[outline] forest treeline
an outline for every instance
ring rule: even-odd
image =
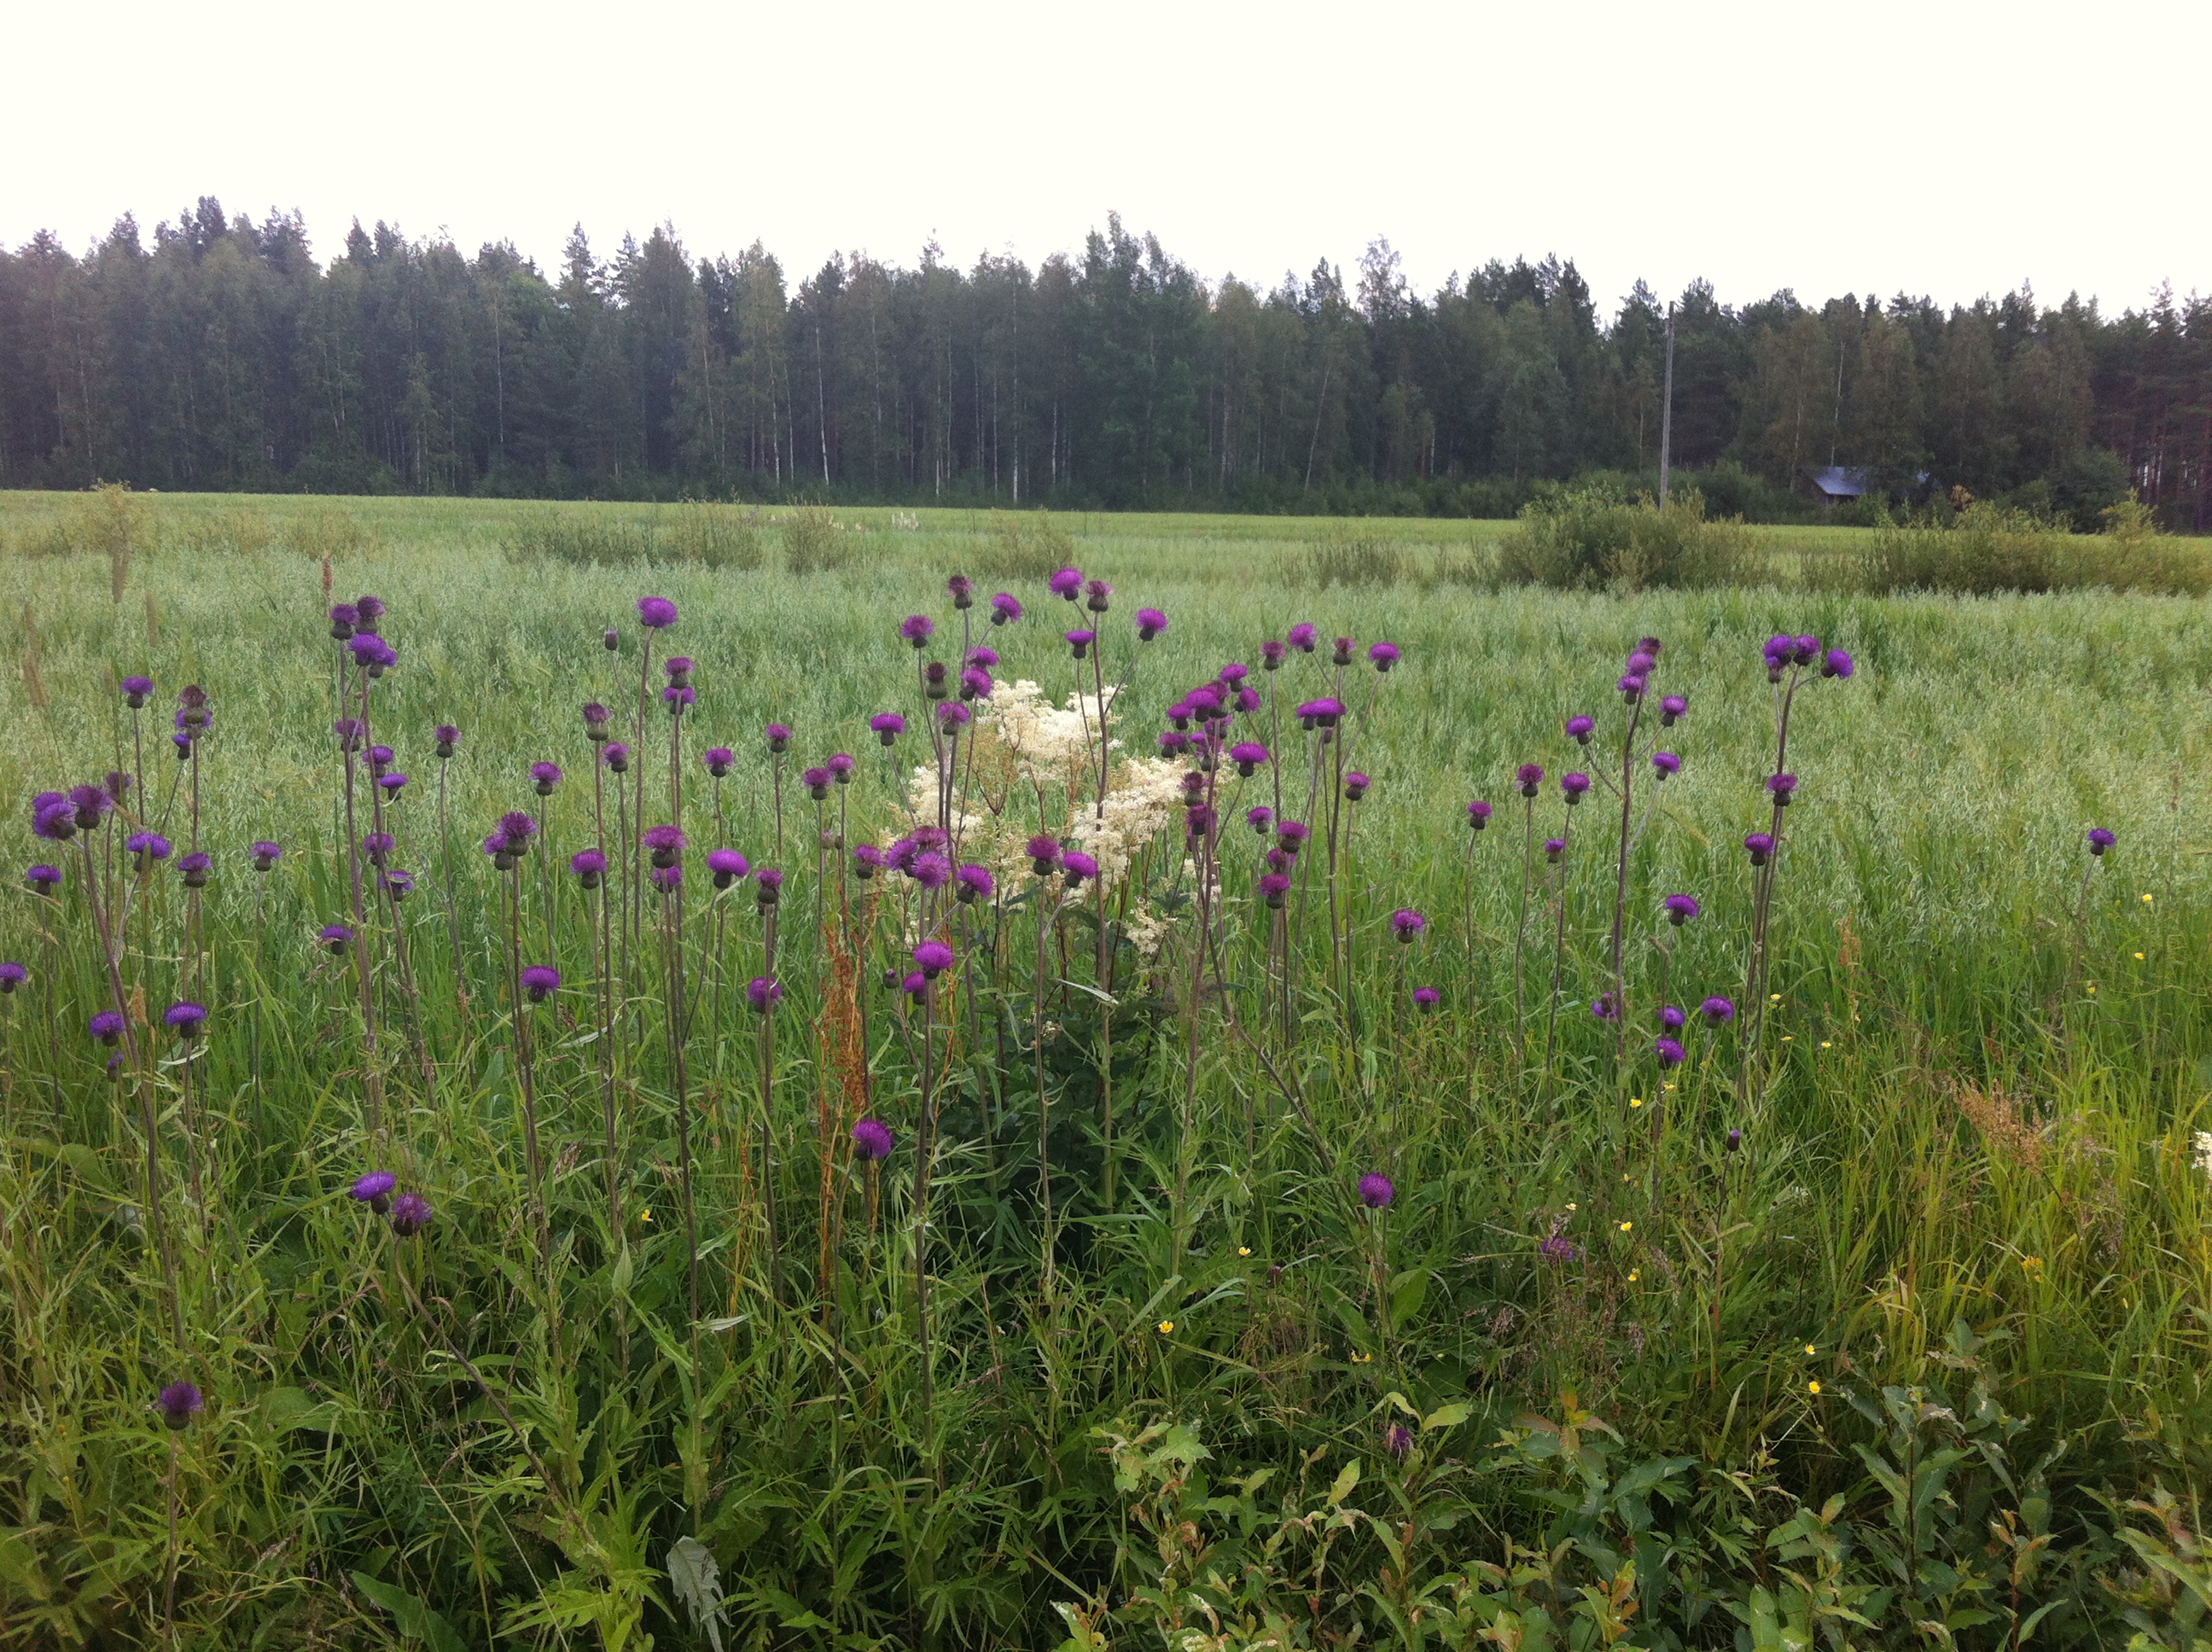
[[[1115,217],[1074,256],[952,264],[933,245],[911,269],[841,254],[795,281],[759,243],[732,257],[694,258],[668,227],[599,257],[579,228],[550,273],[501,242],[468,256],[450,241],[355,224],[333,260],[319,262],[298,216],[233,216],[210,197],[147,237],[129,216],[80,258],[45,233],[0,257],[0,486],[80,487],[102,478],[168,489],[470,493],[558,498],[714,497],[1509,515],[1542,483],[1598,471],[1649,475],[1658,465],[1666,303],[1641,282],[1607,316],[1571,262],[1492,262],[1422,295],[1382,240],[1350,271],[1326,263],[1269,287],[1200,275]],[[2084,522],[2132,488],[2169,527],[2212,529],[2212,301],[2161,294],[2114,317],[2075,297],[2050,308],[2027,289],[1948,310],[1924,298],[1772,298],[1729,307],[1700,281],[1678,298],[1673,455],[1721,513],[1772,517],[1802,509],[1810,466],[1863,466],[1893,487],[1921,480]]]

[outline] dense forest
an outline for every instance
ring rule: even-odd
[[[1491,263],[1420,295],[1379,240],[1351,272],[1327,263],[1266,288],[1231,276],[1212,282],[1118,221],[1036,267],[988,255],[963,271],[932,245],[911,269],[842,254],[796,280],[758,243],[733,257],[694,258],[669,227],[600,258],[579,228],[550,276],[505,242],[477,252],[356,223],[333,261],[318,262],[297,216],[231,216],[210,197],[147,239],[130,216],[80,258],[45,233],[0,257],[0,486],[80,487],[100,478],[161,489],[426,492],[593,498],[737,497],[1506,515],[1543,481],[1599,471],[1649,474],[1659,460],[1666,303],[1640,282],[1607,317],[1571,261]],[[2133,487],[2172,527],[2212,530],[2212,301],[2165,294],[2115,317],[2075,298],[2047,308],[2027,289],[1947,310],[1927,299],[1840,296],[1812,307],[1789,292],[1732,308],[1699,281],[1677,299],[1674,456],[1723,508],[1769,515],[1801,508],[1809,468],[1836,464],[2082,516]]]

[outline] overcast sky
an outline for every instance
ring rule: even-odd
[[[2077,289],[2114,308],[2141,305],[2158,284],[2212,288],[2212,224],[2197,176],[2204,143],[2192,82],[2212,45],[2212,4],[2112,0],[2096,6],[1881,0],[1855,5],[1375,3],[940,3],[528,5],[388,0],[375,7],[122,2],[15,8],[5,25],[0,240],[14,246],[43,227],[79,250],[127,209],[147,228],[210,192],[232,210],[299,210],[325,258],[356,216],[476,245],[504,237],[548,265],[577,221],[600,250],[668,220],[695,254],[763,241],[796,274],[843,248],[908,264],[933,234],[956,262],[1009,250],[1034,263],[1118,212],[1211,279],[1231,271],[1267,285],[1324,257],[1350,266],[1373,236],[1389,236],[1419,288],[1494,257],[1573,257],[1607,310],[1639,275],[1665,294],[1702,275],[1731,303],[1790,286],[1803,298],[1904,289],[1958,302],[2029,282],[2049,301]]]

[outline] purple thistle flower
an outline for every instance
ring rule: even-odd
[[[1395,1187],[1389,1177],[1378,1172],[1370,1172],[1361,1176],[1358,1184],[1358,1191],[1362,1205],[1370,1210],[1386,1208],[1395,1200]]]
[[[857,762],[850,754],[836,753],[828,759],[826,766],[831,774],[836,783],[839,785],[848,785],[852,775],[857,768]]]
[[[970,665],[961,672],[961,695],[963,700],[988,699],[994,691],[995,683],[988,671],[979,666]]]
[[[1279,823],[1276,829],[1278,840],[1286,853],[1295,855],[1311,835],[1311,829],[1306,823],[1294,820],[1283,820]]]
[[[854,877],[866,880],[871,878],[886,864],[883,851],[872,845],[864,844],[854,848],[853,854]]]
[[[164,1023],[178,1033],[181,1038],[189,1041],[198,1033],[207,1020],[209,1012],[204,1005],[191,1001],[180,1001],[171,1005],[164,1013]]]
[[[886,747],[891,746],[897,736],[906,732],[906,720],[902,715],[894,711],[877,714],[871,719],[869,726],[879,738],[881,744]]]
[[[915,963],[932,979],[953,966],[955,960],[954,951],[942,941],[926,941],[916,946],[912,953]]]
[[[857,1121],[852,1128],[851,1134],[856,1156],[865,1162],[874,1163],[887,1158],[893,1152],[895,1143],[892,1131],[884,1123],[872,1116]]]
[[[1379,672],[1388,672],[1401,659],[1401,650],[1395,645],[1387,641],[1378,641],[1370,647],[1367,657]]]
[[[989,900],[994,893],[995,884],[992,873],[984,866],[972,863],[961,865],[956,874],[957,898],[965,903],[972,903],[979,900]]]
[[[1340,666],[1351,665],[1357,647],[1355,639],[1348,636],[1338,636],[1334,641],[1333,658],[1334,663]]]
[[[958,730],[972,722],[974,715],[968,706],[956,701],[949,701],[938,706],[936,714],[942,729],[949,735],[957,736]]]
[[[410,778],[406,774],[396,771],[379,777],[376,784],[386,795],[387,799],[393,799],[410,783]]]
[[[1682,765],[1680,757],[1676,754],[1666,751],[1658,751],[1652,754],[1650,760],[1658,779],[1662,780],[1679,774]]]
[[[449,759],[453,756],[461,738],[460,732],[455,725],[442,724],[434,728],[435,756],[441,759]]]
[[[665,866],[653,865],[648,870],[648,877],[654,888],[664,894],[673,894],[681,888],[684,879],[684,870],[680,865],[672,864]]]
[[[1413,909],[1402,908],[1393,912],[1389,920],[1395,938],[1401,944],[1411,944],[1426,927],[1427,920],[1424,914]]]
[[[142,873],[149,871],[153,864],[167,858],[172,852],[173,846],[168,839],[158,833],[143,831],[131,835],[126,841],[125,850],[137,857],[137,868]]]
[[[1765,784],[1777,807],[1784,806],[1790,801],[1798,784],[1797,778],[1794,774],[1784,773],[1770,776]]]
[[[1754,867],[1765,865],[1774,851],[1775,841],[1771,835],[1761,832],[1754,832],[1746,835],[1742,842]]]
[[[1235,695],[1235,708],[1239,713],[1249,714],[1257,711],[1263,702],[1261,695],[1255,689],[1247,687],[1239,689]]]
[[[1402,1461],[1412,1453],[1415,1442],[1413,1433],[1402,1423],[1394,1422],[1383,1430],[1383,1444],[1388,1454],[1395,1461]]]
[[[1261,641],[1260,651],[1263,670],[1271,671],[1279,671],[1288,652],[1287,645],[1278,640],[1270,639]]]
[[[1000,657],[995,650],[985,645],[977,645],[970,649],[966,658],[966,664],[987,670],[996,667],[1000,662]]]
[[[173,1431],[181,1432],[188,1427],[192,1418],[204,1409],[204,1401],[200,1389],[188,1380],[167,1384],[160,1392],[156,1404],[167,1427]]]
[[[123,678],[120,687],[129,708],[136,709],[143,708],[150,695],[155,691],[155,684],[151,677],[142,675],[135,675]]]
[[[125,1029],[125,1018],[121,1013],[112,1010],[98,1012],[91,1017],[88,1024],[88,1033],[99,1043],[111,1047],[116,1044]]]
[[[746,991],[748,1003],[756,1011],[765,1014],[772,1011],[783,999],[783,989],[779,981],[773,977],[755,977],[749,982]]]
[[[333,639],[343,641],[350,638],[355,626],[360,623],[362,616],[358,608],[352,604],[340,603],[332,605],[327,611],[331,629],[330,634]]]
[[[1542,766],[1534,763],[1523,763],[1516,772],[1516,782],[1524,798],[1532,799],[1537,796],[1539,788],[1546,773]]]
[[[631,751],[629,745],[619,741],[610,741],[601,748],[601,760],[607,768],[617,774],[626,773]]]
[[[1030,836],[1024,849],[1031,860],[1034,875],[1040,877],[1048,876],[1058,866],[1061,854],[1061,845],[1050,835],[1041,834]]]
[[[356,1202],[365,1205],[375,1214],[382,1217],[389,1212],[392,1195],[397,1185],[397,1178],[392,1171],[378,1170],[362,1175],[352,1186],[349,1195]]]
[[[428,1201],[420,1193],[410,1192],[399,1195],[393,1202],[388,1220],[391,1230],[396,1236],[403,1239],[416,1236],[429,1225],[434,1217]]]
[[[787,751],[793,737],[793,732],[789,726],[778,722],[772,722],[765,726],[763,732],[769,750],[772,755],[779,755]]]
[[[79,785],[70,789],[67,800],[72,805],[75,824],[81,829],[89,830],[94,828],[113,810],[114,801],[102,787],[92,785]]]
[[[1665,1005],[1660,1010],[1658,1018],[1663,1030],[1671,1034],[1679,1034],[1686,1024],[1687,1016],[1680,1008],[1672,1005]]]
[[[1731,1127],[1725,1139],[1726,1151],[1731,1154],[1740,1151],[1743,1145],[1744,1133],[1741,1127]]]
[[[388,610],[386,604],[380,598],[373,595],[363,595],[356,598],[356,605],[362,618],[373,622],[381,618]]]
[[[1303,653],[1311,653],[1316,651],[1318,642],[1318,628],[1311,623],[1301,623],[1291,626],[1286,635],[1289,647]]]
[[[826,799],[832,778],[830,768],[821,766],[814,766],[803,770],[801,780],[813,799],[818,801]]]
[[[34,811],[33,829],[34,835],[49,841],[67,841],[76,834],[75,811],[65,799],[48,803]]]
[[[909,997],[918,1000],[925,997],[928,988],[928,979],[921,971],[916,970],[906,975],[900,983],[900,989]]]
[[[1189,735],[1174,729],[1162,731],[1158,737],[1158,742],[1162,756],[1170,757],[1182,755],[1190,748],[1192,742]]]
[[[562,979],[558,969],[550,965],[538,964],[524,967],[520,975],[521,983],[531,1001],[534,1003],[542,1002],[559,987]]]
[[[1671,1068],[1680,1065],[1686,1057],[1685,1048],[1680,1042],[1672,1036],[1662,1036],[1654,1041],[1653,1049],[1662,1068]]]
[[[1686,715],[1688,708],[1686,697],[1678,695],[1665,696],[1661,701],[1662,726],[1670,726]]]
[[[1820,639],[1810,635],[1802,635],[1794,640],[1794,660],[1799,665],[1811,665],[1820,656],[1821,649]]]
[[[2116,843],[2116,835],[2109,829],[2100,827],[2091,829],[2087,835],[2087,844],[2092,856],[2101,857]]]
[[[1662,901],[1662,908],[1670,922],[1678,927],[1698,917],[1701,912],[1700,903],[1688,893],[1668,894]]]
[[[1709,1025],[1716,1028],[1731,1022],[1735,1014],[1735,1005],[1729,998],[1716,995],[1706,998],[1700,1005],[1700,1011]]]
[[[706,862],[717,889],[726,889],[745,878],[750,869],[747,857],[737,851],[725,847],[709,851]]]
[[[1468,802],[1466,807],[1469,827],[1474,831],[1480,832],[1485,829],[1493,813],[1492,805],[1484,799],[1474,799]]]
[[[1079,570],[1071,567],[1060,569],[1049,576],[1048,583],[1051,593],[1070,602],[1076,599],[1082,589],[1084,579]]]
[[[696,669],[696,662],[688,656],[672,656],[664,661],[664,671],[671,685],[679,687],[690,686],[690,678]]]
[[[1109,610],[1109,601],[1113,587],[1103,579],[1092,578],[1085,581],[1086,608],[1093,613],[1103,613]]]
[[[12,993],[16,987],[28,981],[27,969],[19,962],[0,962],[0,994]]]
[[[181,857],[177,864],[185,888],[192,889],[205,887],[212,865],[211,856],[207,853],[196,851]]]
[[[51,896],[58,889],[64,880],[63,874],[59,868],[50,865],[38,864],[28,868],[26,874],[26,883],[34,892]]]
[[[611,653],[617,652],[620,645],[620,635],[617,629],[610,627],[605,631],[603,641],[605,650]]]
[[[1237,765],[1239,774],[1245,777],[1252,775],[1257,768],[1269,762],[1269,754],[1265,745],[1255,742],[1241,742],[1232,746],[1228,754],[1230,760]]]
[[[647,597],[638,599],[636,609],[641,623],[649,629],[660,630],[672,627],[678,621],[678,606],[672,601],[663,597]]]
[[[734,753],[732,749],[725,747],[714,747],[707,750],[702,755],[702,762],[709,776],[715,779],[726,778],[734,765]]]
[[[282,845],[271,841],[264,840],[252,842],[249,851],[252,869],[258,872],[268,872],[283,853]]]
[[[757,901],[763,907],[778,905],[786,875],[780,870],[770,865],[757,869],[753,875]]]
[[[672,715],[680,716],[683,709],[696,703],[696,690],[687,685],[679,686],[672,685],[663,689],[661,695],[662,701],[669,708]]]
[[[1002,592],[994,595],[991,600],[991,620],[995,626],[1018,622],[1023,616],[1023,605],[1010,593]]]
[[[1346,774],[1344,786],[1344,796],[1348,801],[1356,802],[1361,800],[1370,788],[1372,782],[1369,776],[1362,772],[1355,770]]]
[[[1560,782],[1561,790],[1566,802],[1571,806],[1577,805],[1589,791],[1591,784],[1588,775],[1578,773],[1571,773],[1563,776]]]
[[[1627,674],[1641,677],[1647,676],[1656,664],[1656,655],[1640,647],[1629,656],[1625,668]]]
[[[413,873],[403,869],[391,869],[383,872],[380,878],[380,886],[393,901],[403,900],[412,892],[415,882]]]
[[[1620,677],[1617,684],[1618,690],[1623,695],[1625,702],[1632,704],[1640,699],[1646,687],[1647,679],[1643,676],[1632,673]]]
[[[1291,877],[1279,872],[1268,872],[1259,879],[1259,888],[1267,908],[1279,910],[1285,904],[1285,898],[1291,884]]]
[[[902,622],[898,629],[900,635],[919,651],[925,647],[934,633],[934,623],[928,616],[915,614],[908,616]]]
[[[1194,844],[1200,842],[1214,829],[1218,822],[1218,812],[1211,805],[1200,803],[1190,807],[1186,813],[1186,834]]]
[[[603,852],[596,848],[586,848],[575,853],[569,862],[571,871],[579,877],[583,887],[587,890],[598,887],[607,869],[607,859]]]
[[[905,872],[921,888],[930,890],[940,889],[951,880],[952,866],[948,856],[933,850],[916,853]]]
[[[1071,647],[1074,659],[1079,661],[1088,657],[1088,648],[1096,639],[1096,632],[1087,629],[1077,629],[1065,633],[1065,639]]]
[[[1437,988],[1423,987],[1414,989],[1412,997],[1417,1010],[1424,1013],[1434,1012],[1440,1007],[1441,995]]]
[[[1065,852],[1060,858],[1061,868],[1067,884],[1072,888],[1077,886],[1085,878],[1095,879],[1098,877],[1098,866],[1095,858],[1083,852],[1071,849]]]
[[[1578,714],[1567,719],[1565,725],[1566,734],[1581,744],[1588,744],[1592,736],[1595,725],[1595,718],[1586,714]]]
[[[337,922],[325,926],[319,932],[319,938],[332,953],[342,954],[353,938],[353,932],[349,926]]]
[[[1563,1234],[1553,1232],[1539,1246],[1539,1254],[1544,1261],[1555,1266],[1562,1266],[1580,1260],[1583,1254],[1583,1248],[1566,1238]]]
[[[1822,660],[1821,675],[1825,677],[1848,679],[1855,673],[1854,658],[1846,651],[1839,647],[1829,650]]]
[[[528,813],[520,811],[510,811],[501,816],[499,829],[512,843],[523,847],[538,834],[538,822]]]
[[[362,837],[361,847],[362,853],[373,865],[382,866],[386,857],[396,846],[396,841],[392,834],[382,832],[371,832]]]
[[[1263,837],[1267,835],[1275,817],[1273,810],[1266,805],[1256,805],[1247,811],[1245,817],[1246,823],[1250,826]]]
[[[1546,839],[1543,846],[1548,862],[1556,863],[1559,861],[1566,847],[1566,841],[1562,838],[1554,837]]]
[[[688,839],[680,828],[672,824],[661,824],[647,829],[641,835],[641,843],[651,852],[653,866],[664,868],[674,865],[680,853],[687,846]]]
[[[1592,1003],[1592,1011],[1595,1017],[1602,1022],[1617,1021],[1620,1017],[1620,1010],[1618,1002],[1612,993],[1607,992],[1600,994]]]
[[[1168,618],[1162,610],[1155,608],[1146,608],[1139,610],[1136,616],[1139,641],[1149,641],[1165,631],[1169,625]]]

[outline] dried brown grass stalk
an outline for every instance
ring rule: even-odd
[[[1969,1083],[1954,1086],[1955,1104],[1981,1134],[1985,1151],[1992,1161],[2003,1160],[2034,1175],[2040,1174],[2050,1143],[2046,1133],[2028,1117],[2025,1104],[1997,1085],[1984,1088]]]

